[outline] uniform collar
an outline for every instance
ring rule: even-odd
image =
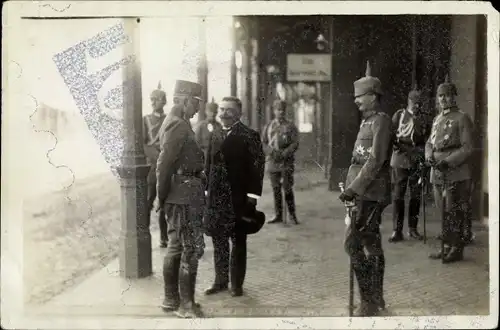
[[[457,106],[453,106],[442,110],[442,115],[447,115],[452,112],[458,111],[458,107]]]
[[[164,111],[163,110],[159,112],[155,111],[153,111],[152,115],[156,117],[161,117],[165,115]]]
[[[289,121],[285,118],[281,120],[283,121],[278,120],[280,119],[274,118],[273,122],[274,121],[276,124],[283,125],[281,124],[285,124]]]

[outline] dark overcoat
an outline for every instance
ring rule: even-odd
[[[207,203],[204,218],[205,231],[207,235],[231,235],[238,227],[242,214],[247,206],[247,195],[251,194],[259,196],[262,194],[265,160],[260,137],[258,133],[240,122],[235,124],[228,136],[224,138],[223,131],[214,131],[210,139],[205,168],[207,176]]]

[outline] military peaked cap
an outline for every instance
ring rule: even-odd
[[[195,98],[201,100],[202,92],[202,87],[200,84],[193,82],[182,80],[177,80],[175,84],[174,92],[174,96],[190,96]]]
[[[377,78],[371,76],[371,69],[369,61],[367,61],[367,64],[365,76],[359,79],[354,82],[354,93],[355,97],[361,96],[368,93],[375,93],[379,95],[383,95],[381,81]]]

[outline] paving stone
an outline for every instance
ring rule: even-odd
[[[265,225],[260,233],[248,237],[248,251],[247,274],[244,286],[245,296],[236,298],[231,297],[228,292],[206,297],[202,292],[211,284],[214,277],[213,262],[213,249],[210,237],[206,239],[207,249],[200,263],[197,288],[197,299],[202,305],[208,317],[223,316],[345,316],[347,312],[348,290],[348,259],[342,247],[344,228],[344,206],[337,200],[338,193],[328,192],[325,184],[318,183],[315,187],[297,192],[296,196],[298,216],[302,224],[286,228],[281,225]],[[489,308],[488,232],[477,226],[476,230],[477,244],[466,249],[464,262],[447,265],[428,259],[428,254],[439,247],[439,242],[435,238],[440,228],[437,212],[428,204],[427,209],[427,232],[429,239],[426,243],[409,240],[396,244],[386,242],[392,231],[390,206],[384,213],[382,236],[386,256],[385,289],[385,299],[388,305],[387,315],[405,316],[418,315],[488,314]],[[135,305],[150,306],[150,309],[136,309],[130,312],[145,315],[163,315],[157,306],[160,302],[162,293],[161,264],[163,251],[154,249],[154,258],[156,279],[143,287],[149,294],[149,302],[135,302]],[[273,214],[270,190],[267,181],[265,192],[258,206],[270,218]],[[59,304],[69,304],[71,292],[63,299],[59,299]],[[108,305],[120,300],[109,292]],[[131,308],[135,301],[131,298],[126,307]],[[73,297],[78,293],[74,289]],[[355,301],[359,301],[356,292]]]

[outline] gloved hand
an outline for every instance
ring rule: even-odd
[[[273,149],[271,154],[272,158],[277,159],[275,160],[279,160],[283,158],[283,154],[281,150]]]
[[[158,213],[162,210],[164,203],[165,202],[158,199],[156,200],[157,202],[155,212]]]
[[[447,170],[448,168],[449,170],[449,164],[445,161],[444,160],[437,162],[437,164],[435,166],[438,170],[443,171]]]
[[[340,194],[339,199],[343,202],[349,201],[347,202],[349,202],[355,199],[356,194],[349,188]]]

